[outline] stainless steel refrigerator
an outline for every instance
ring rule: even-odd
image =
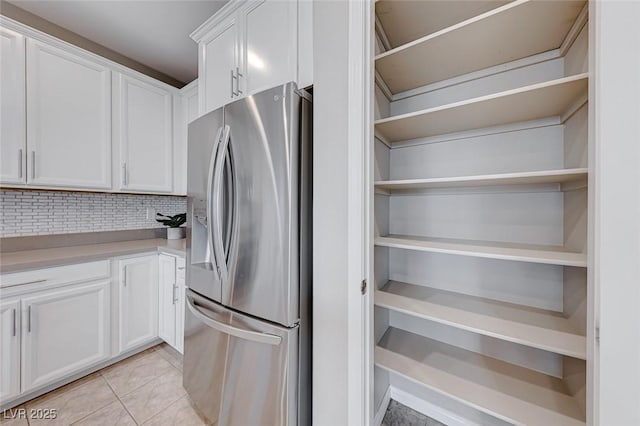
[[[311,104],[309,95],[297,89],[293,82],[230,103],[192,122],[188,130],[187,267],[184,364],[184,386],[202,414],[219,426],[306,425],[311,423],[310,326],[311,260]]]

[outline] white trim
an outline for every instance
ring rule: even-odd
[[[593,235],[589,242],[589,252],[588,297],[593,296],[593,312],[588,312],[587,425],[640,425],[640,370],[638,362],[640,358],[640,314],[638,310],[640,299],[640,268],[637,263],[640,258],[640,144],[639,99],[637,94],[640,88],[640,54],[638,50],[640,5],[637,1],[596,1],[590,2],[590,72],[594,77],[590,80],[589,155],[590,178],[589,187],[589,225]],[[595,326],[600,328],[599,342],[595,338]]]
[[[226,4],[192,32],[189,36],[192,39],[197,43],[202,42],[205,37],[213,29],[223,21],[237,12],[248,0],[229,0]]]
[[[395,400],[400,403],[410,408],[449,426],[480,426],[479,424],[471,420],[415,396],[396,387],[390,386],[391,392],[391,399]]]
[[[373,129],[371,57],[372,53],[371,22],[371,2],[349,2],[348,35],[348,142],[348,187],[347,218],[348,224],[347,249],[348,257],[347,262],[348,304],[347,323],[348,349],[348,402],[347,425],[369,425],[371,421],[371,399],[373,360],[371,337],[370,307],[372,303],[372,291],[367,291],[363,297],[360,287],[362,280],[372,283],[369,271],[369,225],[368,214],[370,202],[367,191],[369,183],[369,154],[371,147],[371,134]]]
[[[387,51],[391,50],[391,44],[389,40],[382,24],[377,15],[378,14],[374,14],[375,18],[375,33],[379,38],[381,43],[385,49],[385,51]]]
[[[564,57],[575,41],[579,35],[581,31],[588,21],[588,15],[589,3],[586,3],[563,41],[559,49],[561,57]]]
[[[176,94],[180,90],[173,86],[130,68],[70,43],[28,26],[5,16],[0,15],[0,26],[17,32],[22,35],[46,44],[50,46],[59,48],[85,59],[106,67],[112,71],[122,73],[140,80],[145,80],[160,86]]]
[[[390,90],[386,83],[378,72],[379,71],[375,70],[375,84],[378,86],[385,96],[389,101],[393,101],[394,100],[393,95]]]
[[[387,410],[389,404],[391,400],[391,395],[392,389],[390,385],[386,390],[382,400],[377,409],[371,426],[381,426],[383,420]]]
[[[198,85],[198,78],[197,78],[192,81],[186,85],[179,89],[181,97],[182,96],[188,96],[191,92],[192,91],[197,91]]]
[[[589,97],[588,93],[586,93],[579,98],[564,112],[560,118],[561,123],[564,124],[568,120],[579,110],[588,102]]]
[[[599,21],[599,2],[588,2],[590,19],[587,23],[588,27],[588,70],[593,77],[589,79],[588,88],[588,96],[591,101],[588,105],[587,153],[589,173],[588,179],[587,232],[587,311],[586,332],[587,336],[586,389],[586,406],[586,423],[591,426],[598,425],[600,414],[600,391],[599,344],[595,338],[595,331],[599,324],[599,282],[595,279],[599,266],[599,250],[596,245],[599,241],[599,222],[600,218],[596,213],[596,208],[600,203],[600,195],[595,181],[600,174],[598,161],[596,161],[599,145],[595,135],[596,127],[596,111],[598,100],[596,93],[596,88],[599,84],[599,73],[596,67],[599,61],[599,42],[600,36]]]

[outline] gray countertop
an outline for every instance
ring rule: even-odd
[[[9,252],[0,254],[0,273],[6,273],[78,263],[140,253],[155,251],[184,257],[186,249],[186,239],[170,240],[159,238],[148,239],[73,246]]]

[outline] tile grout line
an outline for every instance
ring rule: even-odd
[[[129,415],[133,420],[136,425],[140,426],[163,412],[163,410],[153,415],[147,419],[143,422],[139,423],[138,421],[129,410],[126,405],[118,394],[113,389],[105,377],[105,380],[122,405]],[[152,382],[159,379],[161,377],[154,377],[154,378],[130,391],[123,395],[123,397],[128,395],[135,391]],[[182,375],[182,372],[174,365],[168,360],[159,354],[157,355],[174,368]],[[158,352],[163,349],[160,348],[161,344],[159,344],[151,348],[150,347],[151,351],[148,355],[151,353]],[[167,405],[165,409],[182,399],[184,397],[181,397]],[[99,374],[102,375],[102,373]]]
[[[133,421],[136,425],[140,425],[135,418],[121,399],[119,395],[117,394],[108,381],[104,376],[102,376],[102,372],[100,372],[101,377],[103,377],[105,381],[109,387],[116,397],[121,406],[122,406]]]
[[[71,425],[75,424],[88,417],[94,414],[98,411],[106,407],[112,403],[111,401],[103,406],[97,409],[78,420],[74,421]],[[98,376],[105,382],[105,383],[116,397],[117,399],[117,395],[113,391],[109,385],[107,381],[102,375],[100,372]]]

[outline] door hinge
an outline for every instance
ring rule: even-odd
[[[600,341],[600,330],[599,326],[596,326],[595,329],[595,340],[598,345],[599,345]]]
[[[367,283],[366,279],[365,279],[361,281],[361,285],[360,287],[361,293],[362,295],[366,294],[367,288]]]

